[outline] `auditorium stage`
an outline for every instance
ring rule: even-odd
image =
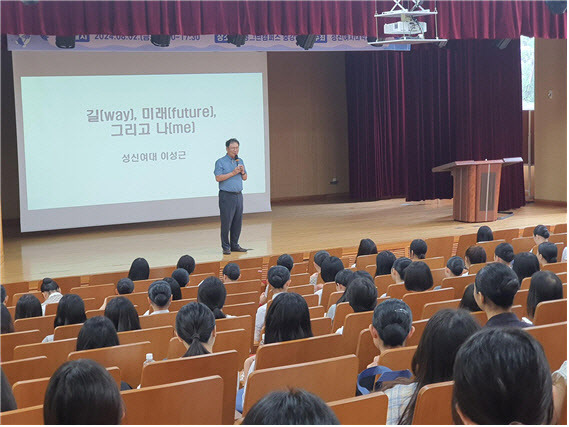
[[[272,212],[245,215],[240,243],[243,247],[255,249],[246,254],[222,255],[219,236],[219,221],[217,217],[193,219],[24,234],[9,227],[5,229],[4,243],[5,257],[0,279],[3,283],[71,275],[87,275],[93,273],[127,270],[135,257],[145,257],[152,267],[175,264],[181,254],[190,254],[199,262],[235,259],[335,247],[356,247],[361,238],[372,238],[378,245],[394,242],[445,235],[457,235],[475,232],[480,224],[460,223],[452,220],[452,205],[450,200],[418,202],[406,202],[403,198],[370,202],[322,202],[274,204]],[[549,225],[566,222],[566,207],[530,204],[514,211],[513,216],[487,224],[493,229],[520,228],[541,223]]]

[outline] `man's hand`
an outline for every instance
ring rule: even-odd
[[[238,166],[234,169],[232,173],[233,175],[234,176],[240,173],[241,173],[241,167],[240,165]]]
[[[239,172],[239,173],[244,174],[245,172],[244,167],[243,165],[239,165],[238,167],[240,171]]]
[[[266,296],[265,292],[262,292],[260,296],[259,303],[261,305],[265,304],[267,301],[267,294]]]

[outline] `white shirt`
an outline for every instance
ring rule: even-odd
[[[168,309],[162,310],[152,311],[154,312],[150,313],[150,309],[143,314],[143,316],[152,315],[158,314],[169,313],[169,311]]]
[[[53,335],[49,335],[44,338],[42,342],[43,343],[53,342],[54,340],[54,335],[52,334]]]
[[[343,326],[342,326],[336,330],[335,333],[338,334],[342,335],[343,333]]]
[[[334,318],[337,304],[332,304],[329,308],[327,314],[326,312],[326,317],[330,318],[333,320]]]
[[[257,309],[255,321],[254,341],[257,342],[260,340],[261,335],[261,331],[264,325],[267,308],[267,304],[265,303]],[[273,295],[273,301],[276,297],[284,292],[279,292]]]
[[[45,315],[46,307],[49,304],[59,303],[59,302],[63,295],[59,292],[55,291],[56,292],[51,293],[47,299],[41,304],[42,306],[42,315],[46,316]]]
[[[323,289],[320,289],[316,291],[315,294],[318,295],[318,305],[321,305],[321,302]]]
[[[568,257],[568,251],[566,246],[563,250],[562,257],[561,261],[567,261]]]

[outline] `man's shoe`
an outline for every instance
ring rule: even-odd
[[[225,255],[229,255],[231,254],[231,250],[227,249],[223,249],[223,254]]]
[[[247,252],[247,249],[243,248],[239,246],[236,246],[238,247],[232,249],[233,252]]]

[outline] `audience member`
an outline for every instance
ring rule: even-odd
[[[374,283],[368,279],[360,277],[356,277],[350,284],[345,293],[347,301],[355,313],[369,311],[373,310],[377,303],[377,289]],[[343,334],[343,326],[338,328],[335,333],[339,334]]]
[[[224,266],[223,271],[223,282],[226,283],[238,280],[241,274],[240,271],[240,266],[235,263],[229,263]]]
[[[496,246],[494,256],[494,262],[498,262],[506,265],[510,267],[515,256],[513,246],[509,243],[501,243]]]
[[[6,305],[8,296],[5,287],[2,285],[0,285],[0,302],[5,305]]]
[[[471,312],[475,312],[482,311],[476,302],[474,295],[474,283],[470,283],[472,284],[467,285],[465,289],[461,300],[459,304],[459,308],[464,309]]]
[[[452,256],[448,261],[446,265],[445,273],[445,277],[458,277],[463,275],[468,274],[468,270],[466,268],[464,261],[461,257],[457,256]]]
[[[172,272],[171,277],[178,283],[180,287],[185,287],[189,282],[189,275],[185,269],[181,268],[177,268]]]
[[[325,259],[321,267],[321,277],[323,282],[326,283],[335,281],[336,274],[340,271],[344,270],[344,266],[341,260],[338,257],[332,256]],[[314,293],[319,297],[318,303],[320,306],[322,295],[322,287],[317,286]]]
[[[12,387],[9,382],[2,368],[0,368],[1,372],[0,383],[0,412],[4,412],[13,410],[17,409],[17,405],[14,396],[12,392]]]
[[[481,242],[490,241],[494,240],[493,233],[490,227],[486,226],[480,226],[477,232],[477,240],[476,238],[477,243]]]
[[[540,265],[544,265],[550,263],[557,263],[557,246],[553,243],[547,242],[543,242],[538,247],[538,252],[537,257]]]
[[[140,325],[139,316],[132,302],[128,299],[124,297],[117,297],[110,300],[105,309],[104,316],[111,320],[117,332],[122,332],[141,329]]]
[[[121,278],[117,283],[116,290],[116,294],[119,295],[131,294],[134,290],[134,283],[131,279],[127,278]]]
[[[0,320],[1,334],[11,333],[14,332],[14,327],[12,319],[10,312],[7,307],[3,304],[1,304],[1,318]]]
[[[15,316],[14,320],[23,319],[23,318],[40,317],[43,315],[42,310],[42,305],[37,297],[31,294],[24,294],[18,301],[16,305],[15,312]]]
[[[285,267],[291,272],[294,265],[294,261],[291,255],[287,254],[282,254],[277,260],[276,265],[280,265]]]
[[[563,410],[566,410],[567,390],[567,360],[565,360],[559,369],[552,374],[553,388],[553,408],[554,406],[553,416],[551,423],[552,425],[561,424],[561,420],[563,416]]]
[[[540,245],[541,243],[548,242],[549,236],[550,238],[550,233],[545,225],[538,225],[534,228],[533,235],[534,241],[536,245]]]
[[[44,298],[44,302],[41,303],[42,311],[42,315],[45,315],[46,305],[54,303],[58,303],[62,296],[59,286],[55,281],[49,278],[44,278],[40,286],[40,290]]]
[[[218,277],[211,276],[203,280],[198,289],[197,301],[205,305],[213,312],[215,319],[219,319],[233,316],[225,315],[222,310],[226,300],[227,292],[224,284]]]
[[[88,350],[115,346],[120,344],[116,329],[110,319],[104,316],[96,316],[86,320],[79,332],[76,344],[76,351]]]
[[[361,239],[356,256],[356,259],[361,256],[376,254],[378,253],[377,248],[377,247],[374,241],[368,238],[363,238],[365,239]]]
[[[268,270],[267,279],[273,294],[272,298],[274,303],[277,298],[286,293],[291,280],[290,277],[290,272],[284,266],[273,266]],[[267,310],[267,305],[265,301],[257,310],[255,321],[254,341],[257,342],[261,339],[261,331],[265,321],[265,317]]]
[[[516,254],[513,260],[512,267],[513,270],[517,276],[520,284],[522,283],[523,279],[527,277],[531,277],[534,273],[540,271],[540,264],[537,256],[530,252],[523,252]]]
[[[394,263],[391,271],[391,275],[396,284],[400,284],[404,283],[405,270],[413,261],[409,258],[405,257],[397,258]]]
[[[314,256],[314,260],[313,262],[316,272],[310,276],[310,285],[311,283],[314,287],[315,286],[319,283],[318,278],[321,271],[321,268],[322,264],[326,258],[330,257],[330,255],[327,251],[323,250],[317,252]]]
[[[191,302],[182,307],[178,312],[176,316],[175,328],[177,337],[181,340],[187,350],[183,357],[188,357],[212,353],[212,350],[215,340],[216,331],[215,326],[215,318],[212,312],[206,305],[199,302]]]
[[[396,259],[396,256],[392,252],[385,250],[387,251],[382,251],[377,255],[376,260],[376,269],[375,276],[391,274],[391,270]]]
[[[414,261],[405,270],[404,284],[406,289],[410,291],[420,292],[428,290],[433,287],[433,279],[431,271],[429,267],[425,262],[419,261]]]
[[[425,241],[421,239],[416,239],[411,242],[410,247],[410,259],[413,261],[424,259],[425,259],[426,254],[428,249]]]
[[[134,281],[142,280],[146,280],[149,278],[149,274],[150,270],[149,265],[146,259],[140,257],[135,259],[132,263],[128,274],[128,278]]]
[[[195,261],[193,257],[189,255],[184,255],[179,258],[179,259],[177,263],[176,268],[182,268],[187,271],[188,275],[191,275],[195,269],[195,265],[196,265]]]
[[[474,245],[468,248],[465,254],[465,265],[467,269],[470,269],[470,266],[474,264],[486,263],[487,258],[486,253],[483,247]]]
[[[346,294],[346,290],[352,280],[356,277],[354,272],[348,269],[345,269],[338,272],[335,277],[336,289],[337,292],[344,292],[337,301],[336,303],[331,305],[328,310],[326,316],[332,319],[334,318],[337,305],[343,302],[347,302]],[[328,304],[324,300],[323,304]]]
[[[79,295],[73,294],[65,294],[59,301],[57,308],[56,316],[54,320],[54,329],[60,326],[78,324],[84,323],[86,320],[85,307],[83,299]],[[54,333],[45,337],[42,342],[52,342],[54,339]]]
[[[170,288],[172,295],[172,299],[173,301],[182,299],[182,295],[181,288],[178,282],[174,278],[170,277],[166,277],[162,279],[162,280],[166,282],[170,287]]]
[[[171,303],[172,299],[172,293],[170,287],[167,282],[162,280],[158,280],[151,284],[148,290],[148,301],[151,307],[152,311],[150,313],[150,309],[144,313],[144,316],[148,315],[152,315],[165,313],[169,312],[169,307]]]
[[[535,315],[535,311],[537,306],[540,302],[563,299],[563,286],[561,280],[557,275],[550,271],[540,271],[533,274],[531,277],[530,285],[527,298],[527,312],[529,318],[532,322]]]

